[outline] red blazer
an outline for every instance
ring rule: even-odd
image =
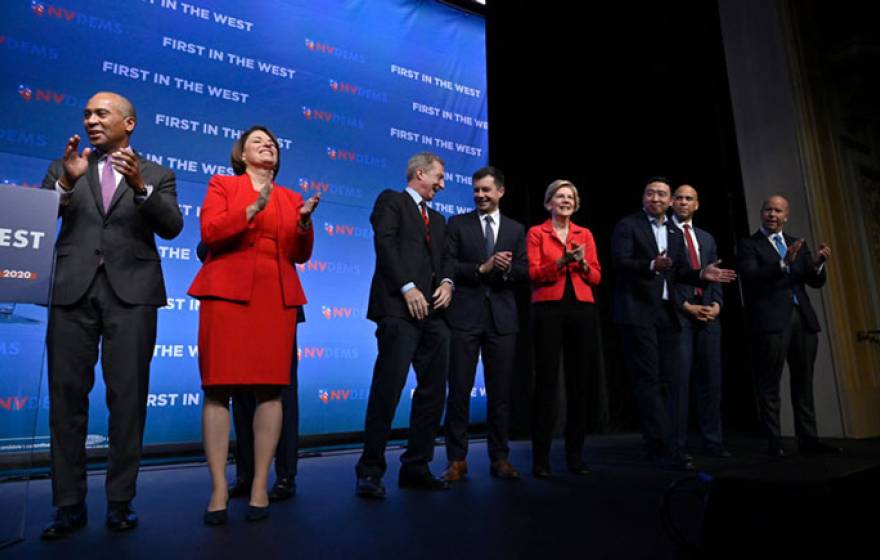
[[[564,292],[566,274],[564,268],[560,269],[555,262],[564,255],[564,246],[553,231],[551,220],[549,219],[542,224],[530,228],[527,235],[527,250],[529,265],[529,274],[532,285],[532,302],[561,300]],[[601,267],[598,259],[594,240],[590,230],[570,222],[566,245],[570,251],[574,244],[584,245],[584,260],[589,264],[589,271],[585,272],[580,264],[570,263],[567,267],[570,271],[575,294],[578,301],[594,303],[592,286],[597,286],[601,280]]]
[[[251,298],[257,254],[255,224],[246,220],[246,207],[255,201],[258,195],[246,173],[238,176],[212,176],[200,215],[202,241],[209,246],[208,256],[187,293],[195,298],[214,297],[246,303]],[[306,299],[294,263],[304,263],[311,257],[314,237],[313,227],[303,230],[298,226],[300,207],[304,204],[301,195],[276,185],[271,195],[275,200],[274,208],[278,213],[278,262],[281,274],[284,303],[287,307],[306,304]]]

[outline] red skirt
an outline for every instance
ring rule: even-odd
[[[219,299],[205,298],[201,300],[199,323],[199,363],[202,386],[231,385],[289,385],[297,316],[297,308],[284,306],[279,267],[277,261],[277,246],[274,238],[260,237],[259,242],[252,296],[249,302],[243,303]]]

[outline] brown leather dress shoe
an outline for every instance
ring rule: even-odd
[[[508,459],[504,458],[492,463],[490,466],[490,474],[496,478],[508,480],[517,480],[520,478],[517,470],[511,464]]]
[[[442,479],[448,482],[454,482],[466,477],[468,470],[466,461],[463,460],[459,461],[450,461],[446,469],[441,476]]]

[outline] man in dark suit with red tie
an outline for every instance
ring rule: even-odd
[[[789,218],[789,203],[783,196],[773,195],[763,203],[761,211],[762,227],[750,238],[741,240],[738,245],[738,269],[742,281],[752,340],[753,361],[757,384],[759,415],[768,436],[768,453],[773,456],[785,456],[780,437],[780,383],[785,363],[789,365],[794,424],[800,452],[807,454],[838,454],[841,450],[823,443],[818,440],[813,394],[813,369],[818,347],[819,322],[805,287],[821,288],[826,282],[825,264],[832,251],[826,244],[820,244],[816,256],[812,255],[804,240],[786,234],[782,231]]]
[[[674,353],[673,368],[677,371],[676,384],[670,388],[669,401],[672,441],[677,449],[683,449],[687,442],[688,415],[691,387],[695,395],[698,425],[702,439],[702,452],[715,457],[730,457],[722,441],[721,424],[721,325],[718,319],[723,303],[723,293],[719,283],[709,283],[704,287],[696,287],[683,283],[676,283],[673,295],[674,303],[681,327],[676,344],[664,350]],[[699,208],[698,192],[691,185],[681,185],[674,192],[672,205],[673,213],[672,222],[681,232],[687,259],[692,269],[699,270],[702,264],[715,262],[718,258],[715,240],[711,233],[693,225],[693,216]]]
[[[631,377],[642,426],[646,458],[665,468],[694,470],[691,459],[679,451],[671,436],[667,394],[669,388],[677,385],[676,377],[679,373],[674,366],[675,355],[669,349],[676,344],[681,325],[674,307],[674,291],[676,283],[681,282],[705,289],[708,282],[729,282],[736,278],[733,271],[719,268],[717,262],[705,263],[699,271],[689,266],[680,232],[667,218],[666,213],[671,203],[671,190],[668,179],[656,177],[648,181],[643,192],[642,209],[618,222],[612,235],[612,261],[616,277],[614,293],[613,320],[620,329],[626,367]]]
[[[156,338],[157,308],[168,303],[155,236],[170,240],[178,235],[184,225],[177,202],[174,175],[170,170],[140,158],[130,147],[130,138],[138,121],[133,105],[125,98],[112,92],[99,92],[88,101],[82,119],[92,147],[78,152],[80,136],[71,136],[62,158],[52,163],[41,186],[61,192],[61,226],[56,245],[57,259],[47,337],[50,404],[51,464],[55,518],[41,534],[44,539],[61,538],[86,525],[86,439],[88,420],[88,395],[94,383],[94,368],[100,349],[109,413],[109,449],[106,482],[108,506],[106,524],[110,530],[122,531],[136,527],[139,520],[129,505],[135,494],[145,421],[150,365]]]
[[[508,433],[511,383],[519,323],[515,298],[515,285],[528,280],[528,264],[525,247],[525,233],[522,225],[500,213],[499,202],[505,191],[503,174],[495,167],[484,167],[473,174],[472,181],[475,211],[452,217],[447,227],[446,250],[455,267],[454,277],[456,292],[447,314],[452,333],[445,431],[448,466],[442,477],[450,482],[461,479],[467,472],[467,429],[469,421],[469,405],[474,382],[478,358],[482,356],[487,396],[488,449],[490,460],[490,474],[501,479],[516,479],[520,476],[509,461]]]
[[[363,453],[356,467],[357,480],[356,495],[367,498],[384,499],[385,489],[382,480],[387,467],[384,455],[394,415],[411,365],[415,371],[417,384],[412,400],[407,448],[402,457],[398,482],[400,487],[433,490],[448,490],[448,483],[432,474],[428,466],[433,456],[434,438],[439,427],[445,396],[449,354],[450,333],[443,312],[452,300],[452,267],[444,252],[446,228],[443,216],[426,205],[444,186],[444,162],[433,153],[423,152],[410,157],[407,168],[407,188],[403,191],[384,190],[376,200],[370,220],[373,227],[376,264],[371,286],[367,317],[377,323],[376,333],[378,349],[366,412]]]

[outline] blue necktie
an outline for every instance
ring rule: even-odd
[[[486,227],[485,230],[485,242],[484,246],[486,253],[487,258],[494,254],[495,240],[493,225],[493,219],[491,215],[486,215],[485,218]]]
[[[787,253],[787,247],[785,243],[781,234],[774,234],[773,237],[774,243],[779,254],[781,259],[784,260]],[[797,296],[792,288],[792,295],[793,301],[795,305],[799,305],[799,302]]]

